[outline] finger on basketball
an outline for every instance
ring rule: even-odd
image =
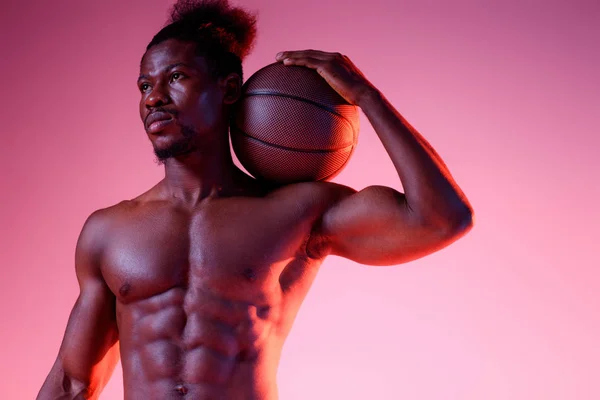
[[[278,53],[276,57],[277,60],[282,60],[286,58],[302,58],[309,57],[315,59],[324,60],[328,60],[332,58],[335,54],[316,50],[302,50],[300,51],[286,51]]]
[[[289,57],[283,59],[283,65],[291,65],[302,66],[314,69],[319,69],[323,64],[323,60],[316,59],[311,57]]]

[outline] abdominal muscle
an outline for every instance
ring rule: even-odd
[[[240,399],[272,400],[277,398],[276,371],[285,334],[282,330],[281,315],[282,302],[281,296],[271,295],[254,296],[253,302],[221,295],[205,288],[186,288],[176,287],[156,295],[127,304],[118,303],[117,310],[125,392],[125,399]]]

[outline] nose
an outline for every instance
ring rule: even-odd
[[[171,100],[166,90],[160,85],[156,85],[151,92],[146,98],[145,104],[147,109],[150,109],[168,104],[172,101]]]

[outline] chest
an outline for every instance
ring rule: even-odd
[[[148,208],[141,210],[118,222],[111,231],[103,262],[103,271],[106,280],[114,293],[124,302],[151,297],[175,287],[207,287],[222,291],[234,291],[239,294],[261,287],[272,287],[276,285],[283,270],[291,264],[302,265],[304,258],[304,246],[309,236],[314,219],[310,209],[295,202],[274,202],[262,199],[239,200],[233,201],[214,201],[188,213],[167,207]]]

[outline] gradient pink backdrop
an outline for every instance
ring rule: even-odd
[[[600,276],[599,147],[600,81],[600,4],[596,1],[441,1],[434,2],[315,0],[303,1],[247,0],[241,4],[260,12],[258,45],[244,66],[247,76],[271,61],[280,50],[312,48],[346,53],[438,150],[477,211],[474,231],[451,247],[413,263],[387,268],[366,267],[338,258],[327,259],[298,317],[283,354],[278,380],[282,400],[317,399],[521,400],[600,399]],[[163,169],[157,166],[137,115],[138,94],[135,85],[140,57],[151,36],[163,25],[170,1],[4,1],[0,15],[1,75],[1,265],[0,394],[1,399],[33,399],[56,356],[67,318],[78,292],[73,266],[75,242],[85,219],[93,210],[136,196],[162,177]],[[347,168],[335,180],[359,189],[371,184],[400,185],[376,134],[363,116],[359,147]],[[101,398],[122,399],[120,366]]]

